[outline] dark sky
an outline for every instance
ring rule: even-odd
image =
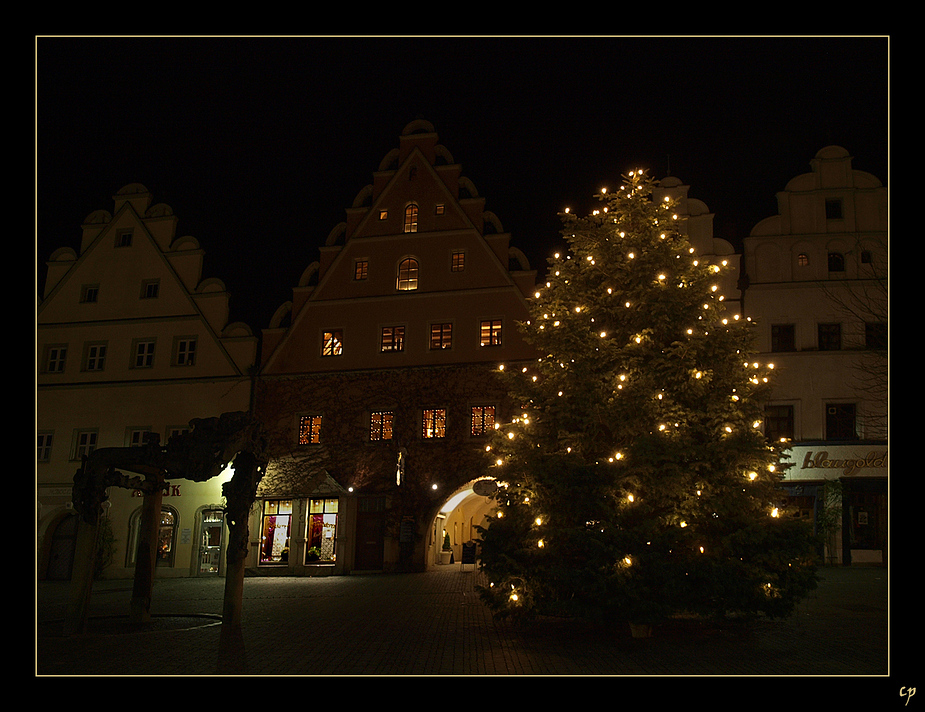
[[[715,234],[739,244],[760,219],[776,213],[775,194],[826,145],[840,144],[855,157],[854,168],[871,172],[888,185],[889,41],[887,37],[713,38],[576,37],[396,38],[36,38],[37,285],[41,293],[46,256],[59,247],[79,248],[81,221],[95,209],[113,210],[111,196],[127,183],[140,182],[179,216],[178,235],[194,235],[207,253],[203,277],[220,277],[231,291],[232,318],[263,329],[335,225],[411,120],[426,118],[513,239],[541,271],[558,238],[558,210],[593,208],[593,193],[639,165],[662,177],[670,168],[715,215]]]

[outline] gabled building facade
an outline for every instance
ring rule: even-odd
[[[203,251],[195,237],[176,235],[177,219],[168,205],[152,203],[152,195],[142,184],[129,184],[114,196],[114,211],[98,210],[85,219],[79,253],[68,247],[57,250],[50,259],[44,293],[37,309],[37,544],[39,577],[64,579],[70,576],[77,519],[70,507],[73,479],[83,456],[98,448],[135,446],[152,437],[163,443],[174,433],[188,430],[191,419],[250,409],[251,369],[255,365],[257,340],[247,325],[228,322],[229,295],[222,281],[202,278]],[[223,534],[220,481],[201,482],[170,481],[163,498],[158,576],[218,575],[222,569]],[[132,577],[142,496],[129,490],[111,488],[106,509],[113,539],[107,549],[113,555],[106,577]]]
[[[256,402],[258,415],[270,425],[271,459],[260,492],[260,510],[252,522],[252,569],[261,573],[312,575],[368,570],[419,570],[436,562],[447,533],[458,562],[491,500],[470,490],[486,474],[485,445],[495,420],[510,416],[511,406],[496,376],[499,365],[536,357],[519,336],[517,321],[528,318],[526,301],[535,286],[535,273],[455,162],[429,123],[417,120],[404,129],[397,148],[389,153],[321,249],[319,260],[308,267],[290,302],[282,306],[264,335]],[[456,493],[469,502],[441,513],[441,506]]]
[[[887,558],[888,424],[888,194],[880,179],[852,168],[852,157],[842,147],[830,146],[819,151],[810,163],[812,171],[793,178],[778,195],[779,212],[756,225],[744,242],[746,279],[745,312],[759,323],[761,356],[775,364],[775,387],[766,414],[765,434],[790,443],[790,466],[785,475],[791,503],[827,531],[826,560],[833,563],[885,563]],[[837,502],[826,503],[826,492],[841,491],[840,510]]]

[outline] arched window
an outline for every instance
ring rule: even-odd
[[[797,258],[797,264],[800,266],[809,266],[809,258],[808,254],[804,253],[800,253]]]
[[[176,542],[177,512],[172,507],[162,506],[156,549],[156,566],[174,566],[175,546]],[[127,566],[134,566],[140,541],[140,530],[142,509],[138,508],[133,514],[129,523],[129,545],[127,549]]]
[[[404,232],[407,233],[417,232],[418,222],[418,206],[412,202],[405,208],[404,219]]]
[[[397,281],[396,286],[398,290],[407,291],[418,289],[418,263],[416,259],[412,258],[405,258],[399,263]]]
[[[831,272],[845,272],[845,265],[844,254],[837,252],[830,252],[828,255],[828,270]]]

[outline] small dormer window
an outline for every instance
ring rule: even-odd
[[[125,230],[121,230],[116,234],[115,247],[128,247],[132,245],[133,232],[130,228]]]
[[[417,232],[418,224],[418,206],[412,203],[405,208],[404,221],[404,233],[410,233]]]
[[[386,220],[388,217],[388,210],[383,209],[379,211],[379,220],[382,221]]]

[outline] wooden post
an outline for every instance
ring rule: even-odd
[[[96,552],[99,535],[99,513],[97,513],[96,520],[92,523],[85,521],[84,517],[78,517],[78,524],[70,593],[64,624],[64,635],[82,634],[86,632],[89,615],[89,609],[94,573]]]
[[[145,492],[143,501],[138,546],[136,557],[135,573],[130,611],[131,620],[136,623],[144,623],[149,621],[157,554],[163,492],[163,476],[155,478],[153,491]]]

